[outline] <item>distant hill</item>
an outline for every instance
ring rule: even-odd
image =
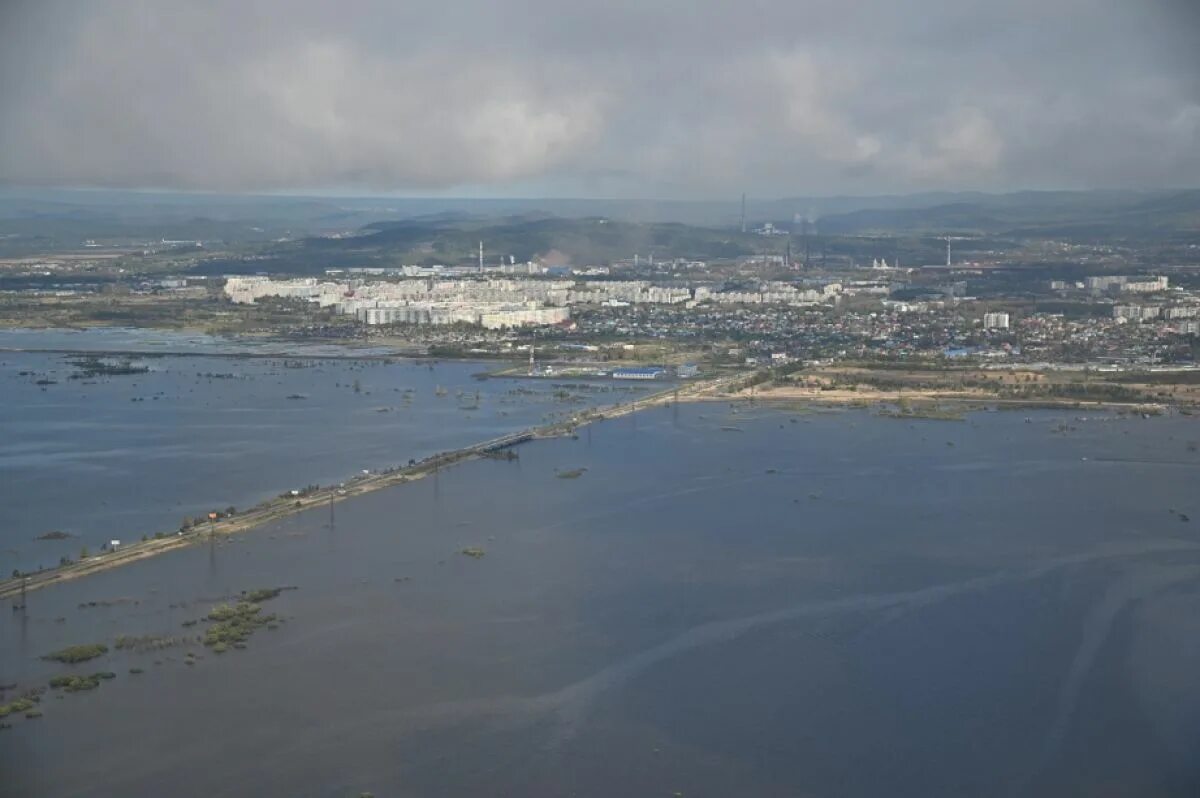
[[[1027,237],[1100,238],[1106,239],[1159,237],[1172,234],[1200,234],[1200,190],[1168,192],[1032,192],[976,197],[971,200],[914,208],[875,208],[822,216],[817,223],[821,232],[828,234],[934,234],[949,232]]]
[[[260,196],[0,188],[0,257],[81,247],[86,240],[125,245],[171,240],[205,240],[212,249],[252,250],[264,257],[259,269],[279,268],[296,273],[317,273],[328,266],[469,261],[480,238],[491,263],[502,254],[521,261],[556,251],[576,262],[607,262],[638,254],[709,259],[735,256],[782,244],[740,233],[741,207],[739,195],[723,200],[532,199]],[[903,195],[747,199],[746,222],[751,229],[767,221],[800,233],[800,220],[812,220],[822,236],[929,236],[960,234],[1015,238],[1055,237],[1098,241],[1172,239],[1200,240],[1200,190],[1160,191],[1028,191],[1005,194],[938,192]]]
[[[596,217],[571,219],[532,214],[489,220],[455,218],[435,219],[427,218],[370,224],[363,228],[360,235],[340,238],[307,238],[304,249],[329,253],[367,253],[407,263],[461,263],[475,260],[479,241],[483,242],[486,262],[493,264],[510,256],[518,262],[548,258],[566,263],[605,263],[634,256],[681,257],[692,259],[731,258],[756,252],[763,246],[761,237],[732,231],[673,223],[635,223]]]

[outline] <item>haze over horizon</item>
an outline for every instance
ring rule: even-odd
[[[543,1],[392,4],[367,0],[335,9],[316,2],[53,2],[4,5],[0,21],[0,185],[272,193],[701,198],[890,194],[922,191],[1186,187],[1200,185],[1200,69],[1195,58],[1200,12],[1184,1],[1067,0],[1057,3],[926,0],[914,4],[763,1],[749,4],[585,2],[566,13]]]

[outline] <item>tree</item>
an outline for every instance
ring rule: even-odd
[[[89,557],[89,551],[87,547],[83,546],[80,553],[80,560],[85,559]]]

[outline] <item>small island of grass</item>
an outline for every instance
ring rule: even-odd
[[[56,530],[52,530],[39,535],[35,539],[39,541],[53,541],[70,539],[74,536],[64,531]]]
[[[99,672],[85,676],[71,675],[63,675],[52,677],[49,682],[50,689],[62,689],[66,692],[78,692],[96,689],[102,681],[115,678],[116,674],[112,672]]]
[[[234,605],[223,604],[216,607],[209,613],[208,619],[214,623],[206,630],[203,643],[218,653],[223,653],[232,645],[245,642],[259,627],[267,625],[275,619],[274,615],[261,615],[262,606],[249,602],[241,601]]]
[[[44,655],[41,659],[69,664],[74,664],[90,660],[106,654],[109,650],[106,645],[97,643],[72,646]]]
[[[575,479],[580,477],[588,470],[585,468],[578,468],[559,472],[555,475],[560,479]]]
[[[258,603],[278,597],[282,593],[285,588],[280,587],[276,588],[265,588],[248,591],[243,591],[241,600],[245,602]]]
[[[214,653],[225,653],[229,648],[244,649],[246,641],[260,628],[265,626],[276,628],[280,620],[276,614],[263,615],[259,602],[276,598],[285,588],[265,588],[242,592],[240,599],[234,604],[220,604],[213,608],[206,617],[211,624],[206,631],[203,640],[204,645],[212,649]]]
[[[35,710],[37,703],[35,699],[31,697],[22,697],[6,704],[0,704],[0,719],[12,714],[24,713]]]

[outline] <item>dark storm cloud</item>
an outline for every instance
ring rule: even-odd
[[[1189,0],[1036,0],[804,1],[768,0],[734,3],[604,0],[566,4],[544,0],[432,2],[114,2],[5,3],[0,18],[0,182],[237,190],[340,189],[430,191],[469,187],[615,195],[712,195],[746,190],[761,195],[925,189],[1184,185],[1200,183],[1200,101],[1195,10]]]

